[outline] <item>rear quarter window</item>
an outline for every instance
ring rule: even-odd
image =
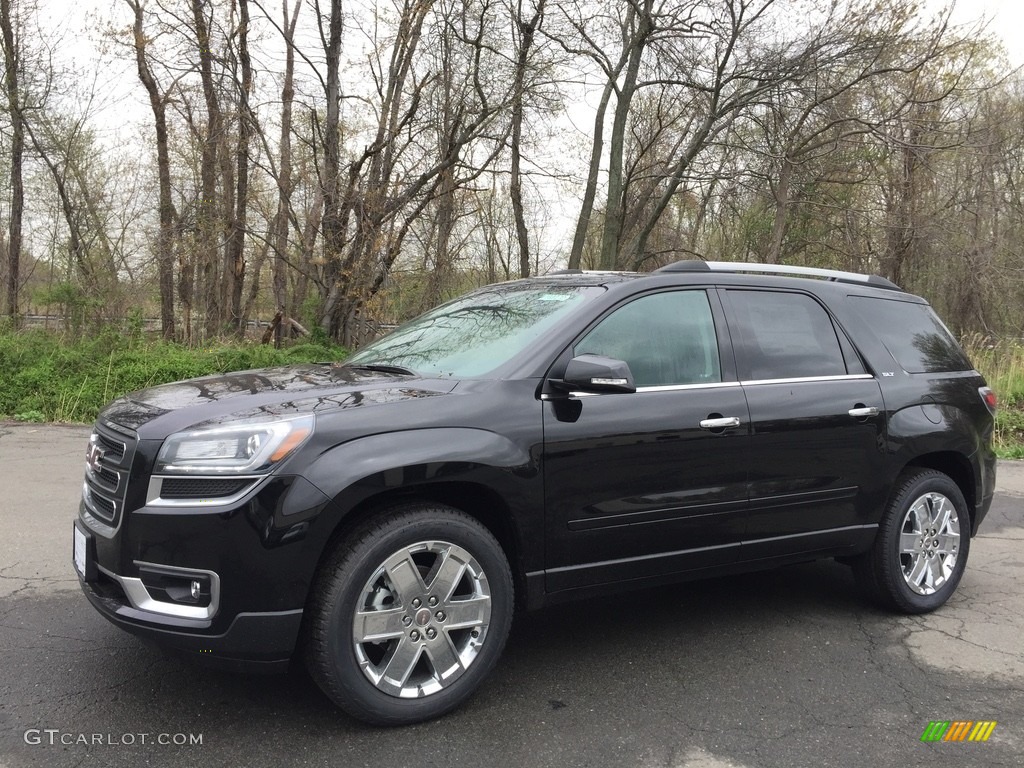
[[[851,296],[850,300],[865,324],[873,330],[902,369],[909,373],[928,373],[972,370],[972,366],[959,346],[928,304],[861,296]]]

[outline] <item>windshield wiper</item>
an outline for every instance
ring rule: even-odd
[[[360,364],[352,365],[346,364],[342,367],[400,375],[407,375],[416,376],[416,372],[408,368],[399,366],[382,364]]]

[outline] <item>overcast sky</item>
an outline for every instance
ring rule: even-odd
[[[61,30],[62,41],[55,52],[62,61],[57,66],[70,62],[82,70],[95,72],[97,98],[92,107],[92,126],[107,147],[113,149],[135,146],[150,129],[152,117],[129,50],[123,50],[116,56],[109,50],[102,56],[98,51],[103,39],[100,29],[114,19],[119,26],[126,27],[130,22],[130,13],[124,0],[38,0],[41,12],[40,22],[43,27]],[[953,23],[969,25],[984,18],[989,20],[988,32],[1002,40],[1012,67],[1024,66],[1024,0],[957,0],[952,19]],[[555,195],[547,207],[551,215],[545,230],[546,238],[557,240],[567,237],[568,228],[577,213],[578,203],[572,196]],[[566,131],[589,135],[592,126],[590,117],[564,122]],[[949,3],[942,0],[922,0],[923,7],[935,14]],[[256,67],[272,71],[277,67],[273,60],[256,61]],[[276,16],[280,11],[280,0],[270,0],[264,5]],[[580,104],[581,109],[569,108],[568,115],[592,114]],[[79,92],[88,87],[86,83],[75,83]],[[304,8],[302,13],[308,17],[310,12]]]
[[[954,8],[953,21],[957,23],[968,23],[984,17],[992,19],[989,30],[1001,38],[1013,65],[1020,66],[1024,61],[1024,0],[959,0]],[[932,0],[931,5],[941,8],[945,3]]]
[[[83,68],[95,70],[101,57],[98,51],[101,39],[100,20],[116,19],[119,24],[128,25],[130,16],[124,0],[39,0],[43,27],[61,28],[63,40],[57,52],[58,56]],[[148,120],[149,116],[145,94],[138,82],[133,63],[126,51],[114,60],[109,53],[104,58],[96,84],[101,103],[96,118],[101,132],[118,144],[127,139],[120,127],[127,121]],[[990,19],[988,31],[1002,40],[1011,63],[1014,67],[1024,65],[1024,0],[957,0],[952,19],[955,24],[971,24],[983,18]],[[936,12],[948,4],[947,0],[923,0],[924,7]],[[279,0],[270,0],[266,8],[279,12]]]

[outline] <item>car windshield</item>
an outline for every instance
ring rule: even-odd
[[[481,376],[495,369],[525,349],[578,307],[603,292],[603,288],[595,286],[511,283],[487,287],[444,304],[413,320],[364,348],[345,362],[350,366],[391,367],[408,369],[418,374],[460,377]]]

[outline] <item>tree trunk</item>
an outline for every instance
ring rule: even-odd
[[[5,81],[7,101],[11,123],[10,170],[11,198],[7,248],[7,313],[16,328],[19,320],[19,298],[20,266],[22,243],[22,224],[24,209],[23,163],[25,132],[20,93],[19,70],[19,48],[20,40],[16,39],[11,12],[11,0],[0,0],[0,24],[5,62]]]
[[[510,193],[515,221],[517,239],[519,248],[520,278],[530,277],[530,265],[529,240],[523,205],[521,177],[521,138],[524,108],[525,80],[530,51],[534,40],[534,36],[543,18],[545,0],[539,0],[532,18],[527,22],[522,19],[521,1],[514,23],[519,26],[520,40],[516,65],[511,120],[511,162]]]
[[[202,282],[200,290],[205,306],[205,330],[208,335],[218,335],[221,324],[220,293],[218,281],[218,257],[219,222],[221,218],[217,213],[217,182],[218,160],[223,154],[220,144],[223,140],[221,115],[213,80],[210,32],[204,10],[205,3],[201,0],[191,0],[197,47],[199,54],[202,86],[207,112],[206,134],[203,138],[200,166],[201,196],[197,219],[197,263]],[[226,187],[225,196],[231,193]],[[231,210],[225,205],[225,210]]]
[[[636,91],[639,69],[649,35],[652,30],[651,12],[652,0],[645,0],[643,10],[637,22],[637,30],[631,42],[624,80],[617,93],[610,147],[606,210],[599,261],[599,269],[612,270],[619,268],[619,250],[625,215],[623,166],[626,126],[633,97]]]
[[[793,168],[793,164],[788,155],[783,156],[778,180],[774,190],[775,205],[773,225],[769,248],[764,257],[767,264],[779,264],[782,260],[782,246],[786,227],[789,204],[789,192]]]
[[[329,286],[323,309],[322,324],[325,331],[334,338],[339,338],[339,315],[338,294],[346,277],[343,273],[341,262],[342,221],[339,194],[340,154],[340,58],[342,27],[342,15],[341,0],[331,0],[328,37],[325,51],[327,68],[326,91],[326,118],[323,130],[324,159],[321,180],[323,195],[323,217],[322,221],[325,268],[325,284]]]
[[[228,319],[238,337],[244,336],[245,326],[243,319],[242,297],[246,265],[244,257],[245,236],[247,227],[248,190],[249,180],[249,145],[253,132],[254,116],[250,107],[249,98],[252,88],[252,66],[248,46],[249,8],[247,0],[239,0],[238,54],[241,67],[241,78],[238,97],[238,134],[235,156],[236,181],[234,207],[225,254],[225,302],[230,311]]]
[[[591,145],[591,152],[588,167],[588,174],[579,216],[577,220],[573,243],[568,263],[569,269],[577,269],[581,267],[583,250],[585,246],[595,201],[604,143],[603,136],[604,124],[608,105],[615,88],[615,81],[628,59],[628,51],[625,45],[616,67],[608,74],[595,115],[594,124],[594,134]],[[627,10],[626,25],[634,16],[634,9],[631,4]]]
[[[159,192],[158,210],[159,214],[159,231],[157,239],[157,257],[161,311],[161,327],[163,339],[170,340],[175,337],[174,290],[174,225],[175,215],[172,198],[168,136],[166,117],[165,100],[148,65],[146,58],[147,38],[143,30],[143,9],[139,0],[126,0],[134,13],[134,45],[138,75],[147,91],[155,122]]]
[[[281,126],[279,146],[278,191],[278,204],[273,223],[272,239],[274,250],[274,257],[272,273],[272,290],[275,308],[282,311],[288,309],[290,317],[295,309],[287,307],[287,281],[286,274],[290,209],[293,183],[291,150],[292,112],[294,97],[294,36],[299,12],[302,5],[301,0],[296,0],[290,18],[287,0],[282,5],[282,32],[285,38],[285,65],[282,91]]]

